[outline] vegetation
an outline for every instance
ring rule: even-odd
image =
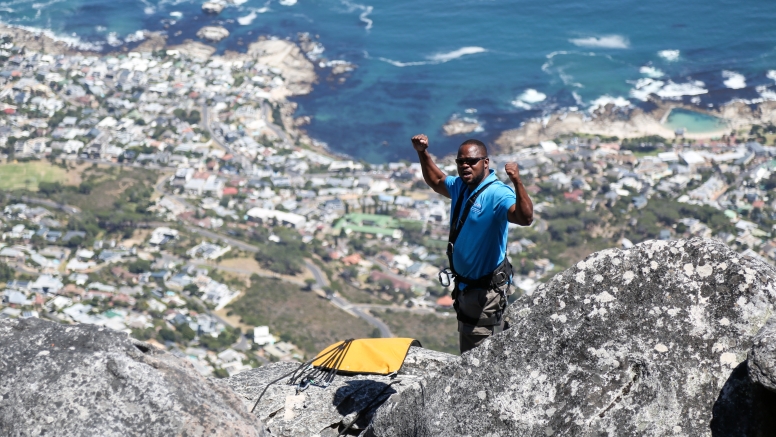
[[[282,339],[296,344],[307,356],[312,356],[330,344],[349,338],[364,338],[373,335],[373,328],[361,319],[348,316],[325,300],[310,292],[304,291],[299,287],[275,279],[252,276],[251,285],[242,297],[229,306],[230,311],[241,318],[241,323],[251,326],[269,325],[274,333]]]
[[[24,162],[0,164],[0,190],[4,191],[22,189],[26,189],[30,191],[38,191],[41,184],[61,184],[67,181],[67,171],[46,161],[29,161]]]
[[[388,325],[394,335],[398,337],[405,337],[417,339],[426,348],[457,355],[459,354],[459,337],[457,329],[457,320],[454,315],[450,313],[446,316],[442,316],[435,314],[416,314],[406,311],[399,311],[385,310],[375,314]]]

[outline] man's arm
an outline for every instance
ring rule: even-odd
[[[527,193],[519,175],[519,171],[517,163],[506,163],[505,170],[515,188],[516,196],[516,203],[509,208],[508,213],[508,221],[523,226],[528,226],[532,224],[533,220],[533,205],[531,200]]]
[[[418,154],[424,180],[433,191],[448,198],[451,197],[446,186],[445,181],[446,176],[433,161],[427,149],[429,144],[428,137],[423,134],[413,136],[412,140],[413,146]]]

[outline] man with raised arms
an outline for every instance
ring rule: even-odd
[[[449,273],[440,273],[440,282],[449,284],[449,276],[453,277],[455,286],[452,294],[457,315],[461,353],[480,345],[487,338],[503,329],[503,312],[507,304],[507,297],[511,283],[512,269],[506,257],[507,233],[508,221],[525,227],[533,223],[533,205],[520,178],[518,164],[513,162],[506,164],[505,171],[515,189],[499,181],[494,170],[490,169],[487,148],[481,141],[473,139],[465,140],[459,148],[456,161],[459,177],[449,176],[442,172],[433,161],[428,151],[429,141],[425,134],[412,137],[413,148],[417,151],[425,182],[437,193],[452,199],[450,224],[451,228],[447,252],[450,268]]]

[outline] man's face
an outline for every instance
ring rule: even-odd
[[[471,187],[475,187],[487,176],[489,160],[477,145],[463,145],[459,149],[456,162],[459,175],[465,184]]]

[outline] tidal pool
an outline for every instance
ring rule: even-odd
[[[723,119],[699,112],[678,108],[672,108],[664,123],[665,126],[674,130],[685,128],[685,133],[698,134],[718,132],[727,128],[729,124]]]

